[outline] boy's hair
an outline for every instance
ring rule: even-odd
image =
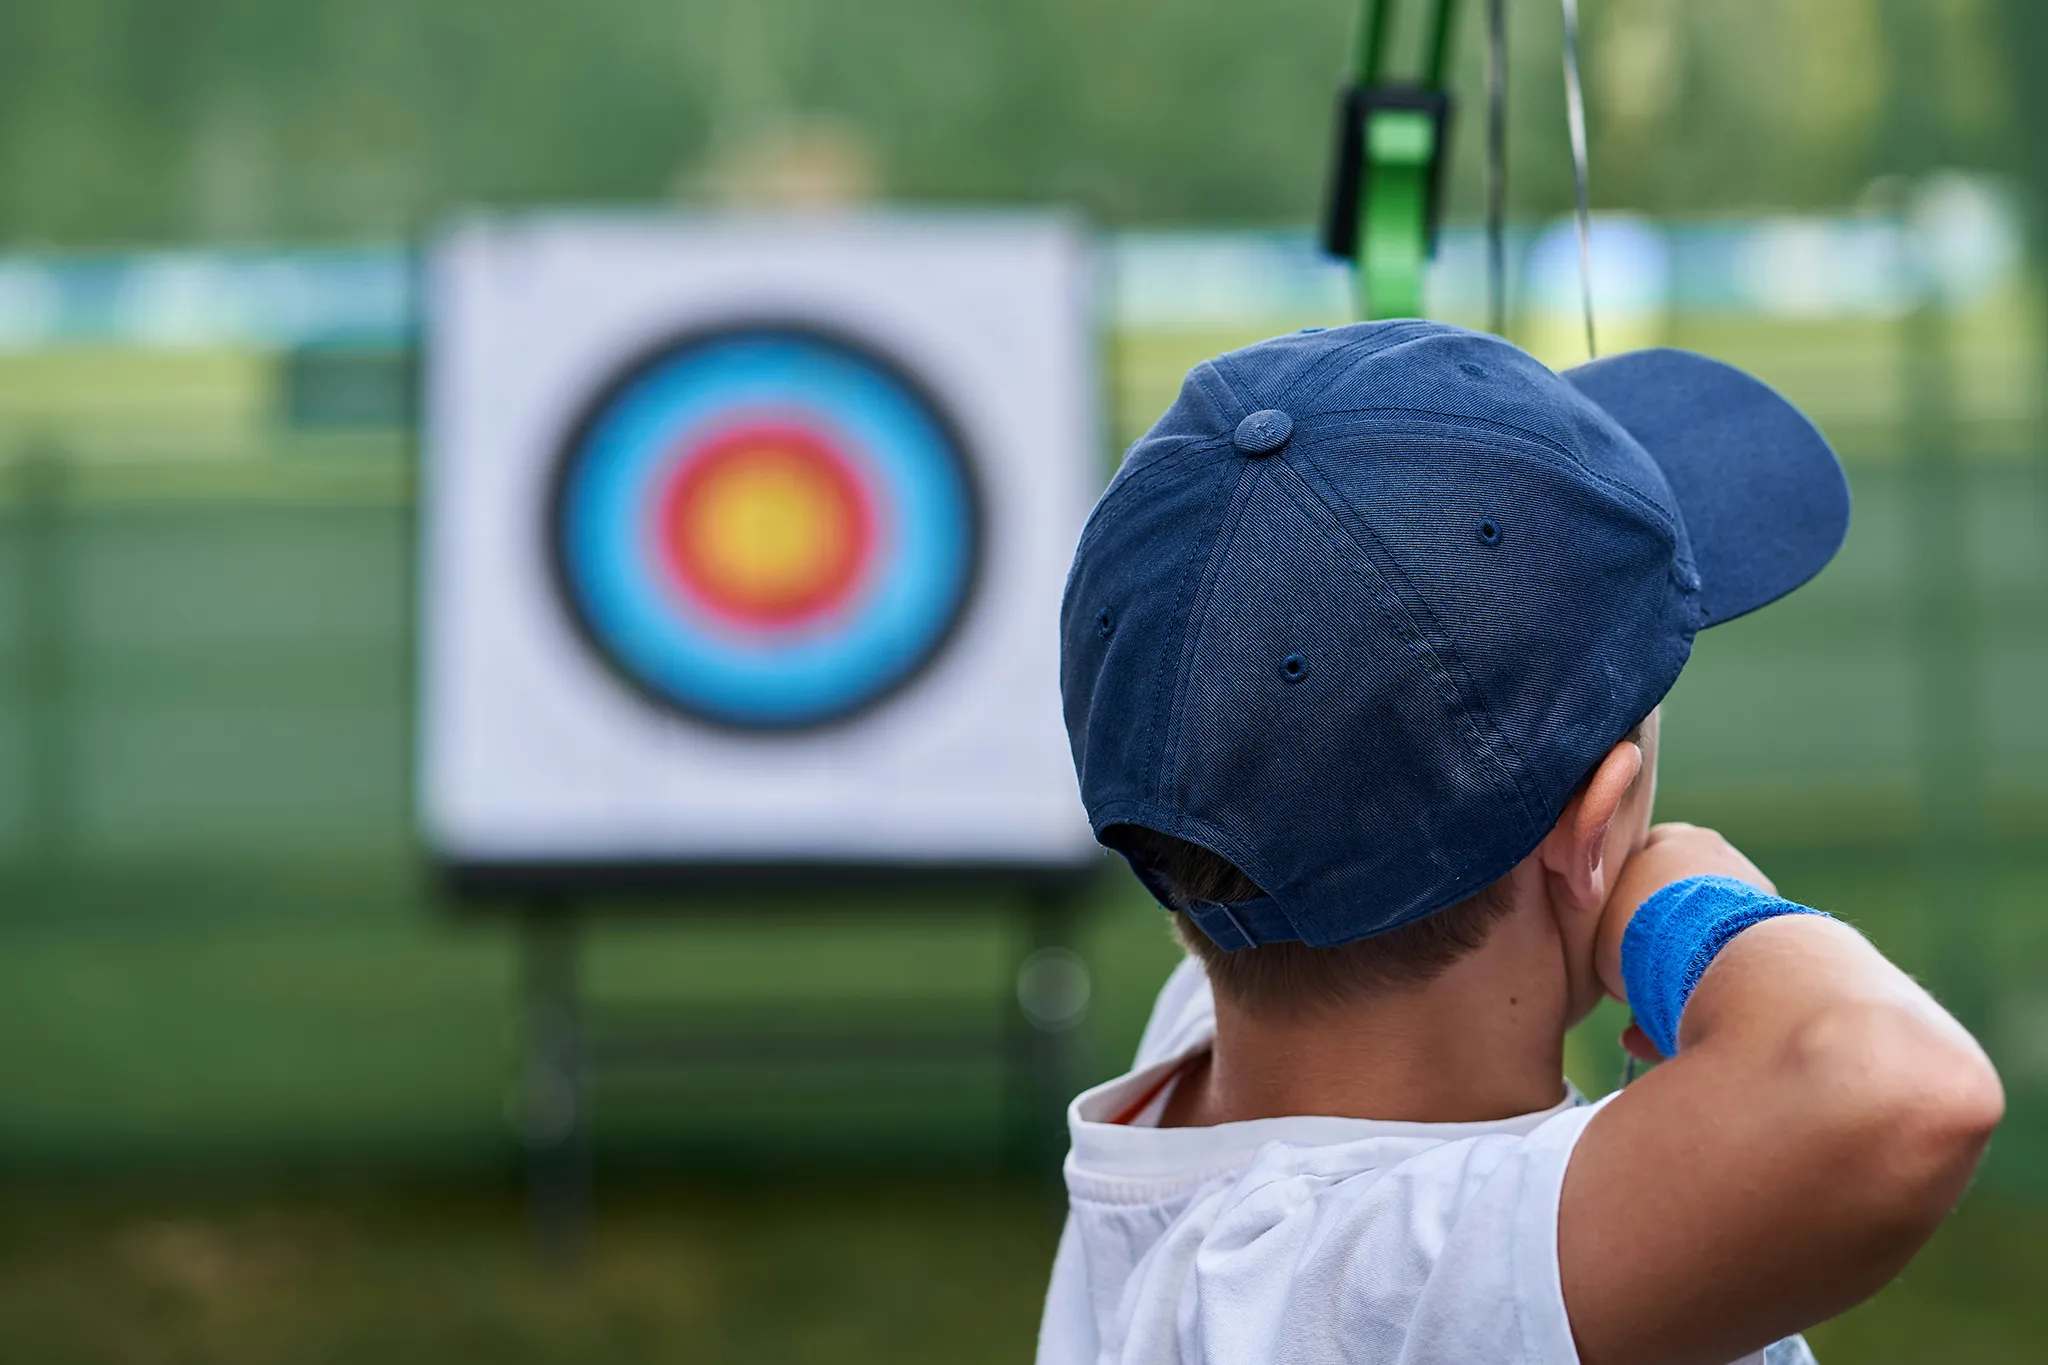
[[[1478,948],[1514,906],[1507,876],[1501,878],[1464,900],[1390,931],[1334,947],[1318,947],[1299,942],[1271,942],[1225,952],[1191,922],[1185,910],[1196,899],[1232,904],[1263,896],[1263,890],[1235,864],[1204,847],[1136,824],[1117,824],[1103,830],[1102,840],[1142,868],[1169,897],[1174,933],[1186,950],[1201,961],[1214,989],[1248,1012],[1269,1017],[1310,1014],[1341,1006],[1373,992],[1425,985],[1462,957]],[[1639,722],[1622,739],[1640,744],[1644,725]]]
[[[1513,905],[1505,877],[1457,904],[1385,933],[1335,947],[1317,947],[1298,942],[1263,943],[1226,953],[1185,915],[1189,901],[1208,900],[1232,905],[1264,894],[1236,865],[1200,845],[1128,823],[1104,830],[1104,840],[1145,869],[1170,898],[1175,936],[1202,963],[1215,990],[1249,1013],[1271,1017],[1310,1014],[1341,1006],[1371,992],[1423,985],[1480,945]]]

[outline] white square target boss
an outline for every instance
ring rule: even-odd
[[[557,216],[469,221],[441,237],[428,259],[419,806],[430,851],[461,873],[570,882],[615,871],[811,865],[1012,869],[1078,868],[1095,858],[1071,769],[1058,701],[1058,603],[1074,541],[1100,484],[1087,243],[1072,221],[1049,215],[792,219]]]

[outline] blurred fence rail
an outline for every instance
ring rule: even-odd
[[[331,335],[245,321],[239,333],[190,321],[184,333],[30,336],[17,325],[0,357],[0,741],[1,1011],[0,1164],[129,1163],[226,1153],[343,1160],[495,1161],[503,1151],[511,1046],[511,956],[494,934],[434,917],[410,828],[412,470],[409,306],[391,291]],[[1725,827],[1782,860],[1788,890],[1858,912],[1879,941],[1942,985],[1993,1043],[2019,1101],[2003,1168],[2032,1179],[2048,1164],[2048,618],[2048,460],[2035,413],[2047,364],[2033,335],[2031,287],[2016,276],[1939,315],[1882,296],[1844,312],[1790,316],[1675,297],[1635,334],[1717,354],[1770,378],[1811,412],[1844,451],[1857,506],[1848,546],[1820,580],[1780,606],[1706,635],[1670,704],[1661,810]],[[1196,359],[1284,327],[1343,320],[1297,238],[1119,239],[1107,256],[1118,277],[1103,380],[1119,445],[1143,429]],[[644,925],[603,936],[594,975],[626,996],[674,989],[732,1001],[831,995],[850,968],[880,997],[943,981],[964,1000],[1004,991],[1002,930],[968,906],[958,921],[857,933],[829,925],[772,941],[732,920],[673,934]],[[1107,888],[1092,1037],[1103,1068],[1128,1047],[1167,951],[1126,885]],[[787,1098],[647,1115],[649,1141],[742,1145],[797,1124]],[[1268,278],[1256,316],[1227,316],[1247,286],[1218,266],[1203,294],[1142,283],[1147,251],[1249,255]],[[969,1151],[994,1137],[1002,1100],[992,1080],[865,1115],[872,1133],[942,1110]],[[364,290],[389,285],[397,255],[347,257]]]

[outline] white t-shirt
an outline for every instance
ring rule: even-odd
[[[1071,1209],[1058,1251],[1040,1332],[1038,1365],[1281,1365],[1343,1361],[1424,1365],[1482,1365],[1486,1362],[1575,1365],[1578,1359],[1563,1303],[1557,1257],[1557,1215],[1564,1171],[1578,1136],[1597,1109],[1572,1091],[1553,1109],[1494,1122],[1431,1124],[1304,1116],[1168,1129],[1155,1126],[1164,1098],[1154,1098],[1130,1123],[1110,1123],[1214,1038],[1214,1006],[1205,975],[1191,959],[1176,970],[1161,991],[1131,1074],[1085,1092],[1068,1109],[1072,1147],[1064,1168]],[[1740,1365],[1812,1365],[1805,1343],[1795,1336],[1747,1358]]]

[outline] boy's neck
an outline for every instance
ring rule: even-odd
[[[1565,949],[1537,878],[1483,943],[1425,986],[1371,994],[1341,1008],[1296,1018],[1257,1017],[1218,997],[1217,1030],[1213,1051],[1176,1086],[1162,1121],[1164,1126],[1196,1126],[1267,1117],[1314,1115],[1420,1122],[1487,1121],[1548,1109],[1562,1100],[1563,1033],[1582,1009],[1574,1006],[1577,984],[1568,980]]]

